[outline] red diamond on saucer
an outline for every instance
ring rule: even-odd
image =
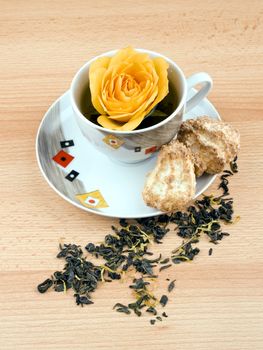
[[[52,159],[57,163],[63,167],[66,168],[74,158],[74,157],[62,150],[56,154]]]

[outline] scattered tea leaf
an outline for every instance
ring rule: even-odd
[[[41,293],[45,293],[53,284],[53,281],[50,279],[46,279],[45,281],[38,285],[38,287],[37,287],[39,292]]]
[[[132,312],[127,308],[117,308],[116,311],[122,313],[129,314]]]
[[[160,304],[164,307],[165,307],[168,301],[168,297],[166,295],[162,295],[161,299],[160,300]]]
[[[94,304],[93,303],[91,300],[86,297],[88,296],[80,296],[79,294],[75,294],[76,302],[77,305],[81,305],[83,308],[83,304],[84,305]]]
[[[147,309],[146,308],[146,312],[151,313],[154,315],[157,315],[157,310],[153,307],[152,306],[150,307]]]
[[[104,239],[100,244],[88,243],[85,248],[86,252],[96,258],[104,261],[100,264],[95,264],[87,260],[80,246],[73,244],[60,244],[57,258],[65,260],[63,271],[55,271],[51,279],[46,280],[38,286],[38,291],[43,294],[51,287],[57,292],[66,292],[71,289],[73,290],[76,304],[82,306],[92,304],[91,293],[95,291],[99,284],[121,279],[126,272],[132,270],[141,277],[134,279],[130,287],[135,300],[127,305],[118,303],[113,307],[117,312],[131,314],[131,309],[138,317],[145,311],[156,316],[157,312],[156,306],[158,302],[152,291],[155,279],[159,276],[154,274],[157,264],[161,264],[160,271],[171,267],[170,261],[176,264],[193,260],[200,251],[196,246],[202,236],[206,236],[211,243],[216,244],[230,233],[222,232],[222,224],[233,224],[234,220],[233,200],[229,194],[229,179],[238,169],[235,158],[230,164],[231,171],[226,169],[220,177],[219,189],[223,192],[218,197],[205,195],[196,201],[184,212],[178,211],[174,213],[134,220],[121,219],[118,227],[112,226],[112,232],[106,235]],[[160,244],[169,231],[168,224],[174,224],[177,235],[183,239],[182,244],[172,251],[170,258],[162,259],[161,254],[157,258],[147,259],[154,254],[148,250],[149,244],[153,241]],[[168,297],[164,294],[159,301],[162,306],[167,305]],[[173,279],[168,286],[168,292],[172,291],[175,286]],[[212,255],[212,247],[207,254]],[[161,316],[168,317],[164,311]],[[155,320],[150,320],[151,324],[155,324]],[[158,321],[163,319],[157,316]]]
[[[145,259],[143,260],[149,263],[154,263],[159,262],[162,256],[161,253],[158,258],[152,259]]]
[[[170,260],[170,258],[166,258],[162,260],[161,259],[160,264],[167,264]]]
[[[141,316],[142,312],[141,311],[137,309],[133,309],[134,313],[139,317]]]
[[[177,280],[174,280],[170,282],[168,286],[168,292],[170,292],[174,289],[175,285],[175,283],[173,283]]]
[[[116,303],[113,308],[114,309],[118,312],[128,314],[132,313],[131,312],[127,306],[123,304],[119,303]]]
[[[128,306],[124,306],[126,305],[120,303],[116,303],[113,307],[113,309],[117,308],[118,307],[125,308]]]
[[[237,155],[231,163],[230,161],[230,166],[231,170],[233,173],[237,173],[238,172],[237,157]]]
[[[164,265],[159,269],[159,273],[160,272],[172,266],[172,264],[167,264],[169,265]]]

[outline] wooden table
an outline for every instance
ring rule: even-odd
[[[146,1],[129,0],[75,1],[38,1],[0,0],[1,47],[0,124],[1,159],[0,164],[1,193],[0,276],[0,349],[150,349],[195,349],[242,350],[263,348],[263,244],[262,237],[263,215],[263,167],[262,163],[263,103],[262,95],[263,75],[263,43],[262,26],[263,4],[261,0],[227,1],[208,0]],[[55,258],[59,242],[73,242],[83,245],[90,241],[99,241],[108,233],[114,220],[95,216],[75,208],[55,194],[42,177],[38,168],[35,155],[35,139],[38,126],[45,112],[52,102],[68,89],[73,75],[84,62],[102,52],[129,45],[158,51],[174,59],[188,75],[198,71],[207,71],[214,78],[214,87],[209,97],[223,117],[241,131],[242,143],[239,163],[240,173],[231,181],[231,191],[235,199],[236,213],[241,216],[241,221],[228,229],[232,235],[215,248],[212,256],[208,256],[209,243],[204,239],[200,245],[202,252],[192,264],[181,264],[163,274],[159,286],[164,288],[165,278],[177,278],[176,288],[166,309],[169,319],[152,327],[148,317],[125,316],[112,311],[112,306],[119,301],[125,302],[132,297],[125,283],[114,283],[101,286],[94,295],[95,305],[83,308],[76,306],[71,294],[48,293],[40,296],[35,287],[57,269],[62,268],[62,262]],[[175,247],[177,239],[172,232],[161,249],[168,253]]]

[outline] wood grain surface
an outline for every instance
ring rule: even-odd
[[[262,140],[263,126],[263,37],[262,26],[263,0],[199,0],[141,1],[135,0],[67,1],[0,0],[0,7],[0,143],[1,147],[0,168],[1,227],[0,232],[0,349],[131,349],[172,350],[191,349],[242,350],[263,348],[263,241],[262,237],[263,215],[263,144]],[[202,251],[193,263],[176,266],[163,273],[157,292],[165,289],[165,277],[177,278],[176,288],[166,309],[169,319],[152,327],[148,317],[127,316],[111,311],[115,302],[125,302],[132,297],[126,283],[112,283],[99,288],[94,295],[95,304],[84,308],[76,307],[71,294],[48,293],[40,296],[35,286],[63,265],[56,257],[58,242],[73,242],[83,245],[90,241],[99,241],[108,233],[114,220],[95,216],[79,210],[63,200],[48,187],[37,166],[35,154],[35,139],[38,126],[45,112],[52,102],[68,89],[73,75],[82,64],[93,56],[108,50],[129,45],[158,51],[174,59],[188,75],[198,71],[207,71],[214,78],[214,87],[209,97],[224,119],[232,123],[241,133],[240,172],[231,181],[231,191],[235,200],[236,213],[241,216],[240,222],[229,228],[230,236],[214,249],[213,256],[208,256],[209,243],[204,239],[200,245]],[[178,239],[172,231],[161,248],[154,246],[152,250],[168,252],[178,244]]]

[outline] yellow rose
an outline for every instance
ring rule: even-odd
[[[100,125],[108,129],[125,131],[134,130],[142,122],[144,118],[168,93],[168,83],[167,70],[169,66],[167,62],[162,58],[157,58],[151,59],[148,54],[138,52],[130,47],[118,51],[116,55],[112,57],[102,57],[97,59],[90,65],[89,74],[89,80],[92,103],[96,110],[101,114],[97,120]]]

